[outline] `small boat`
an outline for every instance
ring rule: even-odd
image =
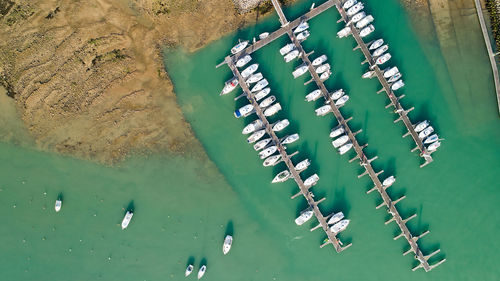
[[[263,80],[263,76],[261,72],[253,74],[246,80],[246,82],[248,86],[253,83],[255,83],[261,80],[262,78]]]
[[[231,50],[232,55],[233,54],[236,54],[240,52],[245,49],[246,45],[247,46],[249,42],[250,41],[246,40],[244,41],[243,41],[234,46]]]
[[[316,73],[320,74],[328,70],[330,70],[331,67],[329,63],[326,63],[321,65],[315,69]]]
[[[338,222],[344,218],[344,216],[343,212],[339,212],[337,213],[336,213],[328,220],[327,224],[332,225]]]
[[[295,166],[295,170],[296,168],[297,172],[301,172],[305,170],[311,163],[310,163],[309,159],[306,159],[300,162],[296,165]]]
[[[259,35],[259,39],[261,40],[267,38],[269,36],[269,32],[265,32],[260,34]]]
[[[295,50],[292,51],[285,55],[284,58],[285,62],[287,63],[294,59],[298,57],[299,53],[299,51],[295,49]]]
[[[261,159],[264,159],[268,157],[277,151],[277,146],[273,145],[273,146],[268,147],[263,150],[258,154]]]
[[[374,77],[376,73],[374,72],[376,71],[368,71],[362,75],[362,78],[370,78],[370,79]]]
[[[342,220],[333,225],[330,229],[334,234],[338,233],[346,229],[350,221],[351,220],[345,219],[343,220]]]
[[[325,105],[315,110],[317,116],[323,116],[325,115],[332,110],[330,105]]]
[[[306,30],[302,32],[297,35],[296,37],[298,41],[303,41],[307,39],[310,35],[310,32]]]
[[[296,134],[289,135],[285,137],[284,137],[280,143],[284,145],[285,144],[290,144],[294,142],[299,139],[299,134],[295,133]]]
[[[342,7],[344,10],[348,9],[353,6],[353,5],[357,3],[357,0],[347,0],[342,6]]]
[[[356,28],[361,29],[368,25],[369,23],[373,22],[374,18],[372,15],[368,15],[356,23]]]
[[[309,28],[309,24],[307,22],[303,22],[299,24],[293,31],[293,33],[299,33]]]
[[[437,141],[432,143],[427,147],[428,152],[429,151],[435,151],[441,144],[441,142],[440,141]]]
[[[349,137],[345,134],[340,137],[332,141],[332,145],[336,148],[338,148],[343,145],[348,141],[349,141]]]
[[[327,60],[327,56],[325,55],[321,55],[321,56],[313,60],[312,63],[313,66],[317,66],[321,64]]]
[[[345,132],[345,130],[343,126],[344,125],[339,125],[337,126],[331,130],[331,132],[329,136],[332,138],[334,138],[340,135]]]
[[[390,83],[394,82],[398,80],[402,77],[402,74],[399,72],[389,78],[388,81],[388,83]]]
[[[428,127],[421,131],[418,136],[421,139],[423,139],[428,136],[433,132],[434,132],[434,128],[432,126],[428,126]]]
[[[265,129],[262,129],[255,132],[247,138],[247,142],[249,143],[253,143],[257,141],[263,137],[265,135],[266,131]]]
[[[268,97],[263,100],[259,105],[260,108],[265,108],[269,106],[276,101],[276,97],[273,95],[272,95]]]
[[[415,131],[418,132],[422,131],[423,130],[429,125],[429,121],[427,120],[426,120],[419,122],[415,127]]]
[[[206,271],[206,265],[204,265],[199,269],[198,273],[197,278],[200,279],[203,277]]]
[[[62,206],[62,200],[58,199],[55,201],[55,211],[58,212],[59,212]]]
[[[185,273],[185,277],[189,276],[193,271],[194,267],[194,266],[190,264],[186,269]]]
[[[271,116],[277,113],[277,112],[281,110],[281,105],[278,103],[276,103],[271,106],[265,109],[264,111],[264,115],[267,116]]]
[[[431,135],[425,138],[424,142],[422,143],[427,144],[432,143],[436,141],[438,141],[439,138],[437,134],[432,134],[434,135]]]
[[[242,134],[248,134],[252,133],[257,130],[261,129],[264,125],[262,121],[260,119],[256,119],[258,120],[255,120],[246,126],[245,127],[242,131]]]
[[[267,138],[259,141],[253,146],[254,150],[258,151],[266,147],[272,140],[272,138]]]
[[[298,78],[299,77],[307,72],[308,68],[306,64],[302,64],[293,71],[292,74],[294,78]]]
[[[290,123],[288,119],[284,119],[276,123],[272,126],[272,129],[274,132],[278,132],[286,128]]]
[[[343,95],[343,96],[339,98],[339,99],[335,101],[335,105],[337,106],[341,106],[345,104],[349,99],[349,96],[347,95]]]
[[[374,41],[370,44],[369,45],[369,50],[373,50],[379,48],[382,44],[383,46],[384,40],[382,39],[378,39]]]
[[[245,55],[245,56],[237,60],[236,64],[235,64],[238,68],[242,67],[248,63],[251,59],[251,56],[249,55]]]
[[[133,212],[131,211],[127,211],[123,219],[121,224],[121,228],[123,229],[127,228],[133,216]]]
[[[384,71],[384,76],[386,79],[394,75],[399,72],[399,69],[397,67],[393,67],[391,68],[390,68]]]
[[[322,93],[320,89],[317,89],[311,92],[307,95],[306,94],[305,100],[308,102],[314,101],[321,97],[321,93]]]
[[[223,249],[223,254],[226,255],[230,250],[232,245],[233,239],[234,238],[230,235],[226,235],[225,240],[224,238]]]
[[[239,109],[235,110],[234,115],[237,118],[243,117],[247,117],[248,116],[254,112],[255,112],[255,110],[252,104],[247,104]]]
[[[384,45],[376,49],[372,54],[373,57],[377,57],[381,55],[389,49],[387,48],[389,48],[387,44]]]
[[[353,146],[354,145],[350,142],[349,142],[345,144],[339,148],[339,152],[341,156],[342,155],[349,151]]]
[[[235,77],[226,82],[224,87],[220,94],[220,95],[224,95],[227,94],[233,90],[237,87],[239,83],[237,78]]]
[[[290,178],[291,174],[288,170],[284,170],[276,175],[272,181],[272,183],[284,182]]]
[[[376,61],[375,61],[377,65],[380,65],[388,61],[391,57],[390,53],[386,53],[376,59]]]
[[[263,166],[267,167],[268,166],[274,166],[281,158],[281,154],[276,154],[278,155],[274,155],[267,157],[263,163]]]
[[[334,100],[335,100],[339,99],[343,94],[344,96],[344,90],[342,89],[340,89],[336,91],[332,93],[331,93],[330,97]]]
[[[365,37],[370,34],[375,30],[374,26],[370,24],[370,25],[367,26],[362,29],[359,33],[360,37]]]
[[[320,80],[323,81],[324,81],[329,78],[332,73],[330,70],[326,70],[328,71],[322,73],[320,76]]]
[[[364,4],[360,2],[350,7],[346,12],[347,16],[351,17],[352,16],[357,13],[364,8]]]
[[[352,32],[351,28],[349,27],[351,26],[347,26],[345,27],[341,30],[338,33],[337,31],[337,35],[340,39],[341,38],[345,37],[351,34]]]
[[[269,84],[267,80],[268,79],[263,79],[259,81],[251,90],[251,92],[256,92],[262,90],[264,88],[269,85]]]
[[[308,221],[308,220],[312,218],[313,214],[313,209],[311,206],[306,209],[302,211],[301,210],[300,216],[295,219],[295,223],[300,226],[301,225]]]
[[[251,65],[246,68],[240,73],[242,77],[246,79],[248,77],[255,72],[258,68],[259,64],[256,63]]]
[[[387,188],[388,187],[392,185],[396,180],[394,176],[389,176],[391,177],[386,178],[382,183],[383,186]]]
[[[255,93],[255,97],[256,101],[258,101],[267,96],[270,92],[270,88],[268,87],[260,91],[256,94]]]
[[[394,92],[395,91],[401,88],[405,85],[403,81],[404,80],[399,79],[401,80],[399,80],[392,85],[391,88]]]
[[[365,17],[366,15],[366,13],[362,11],[360,12],[359,12],[350,18],[349,22],[354,23],[358,22],[359,21]]]
[[[317,174],[313,174],[313,175],[309,177],[304,181],[304,185],[308,187],[315,185],[319,179],[319,176]]]
[[[289,53],[290,52],[295,49],[295,45],[292,43],[290,43],[286,45],[280,49],[280,54],[284,56],[285,55]]]

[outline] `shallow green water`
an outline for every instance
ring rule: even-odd
[[[393,124],[394,115],[384,108],[386,97],[376,94],[379,82],[362,80],[361,52],[351,52],[354,42],[352,38],[336,39],[338,13],[333,8],[310,22],[312,35],[304,44],[305,49],[327,54],[335,75],[326,83],[329,89],[344,88],[352,98],[341,111],[347,116],[353,116],[352,128],[364,130],[358,139],[371,145],[366,149],[370,156],[380,156],[374,165],[397,177],[397,183],[388,190],[394,197],[404,194],[408,197],[398,206],[406,216],[416,212],[420,215],[408,224],[416,234],[429,228],[432,232],[420,241],[426,253],[440,247],[447,262],[430,273],[412,272],[413,258],[400,254],[408,247],[403,240],[392,241],[398,229],[394,224],[384,225],[387,214],[374,208],[381,201],[376,194],[364,194],[371,184],[368,178],[356,179],[361,167],[338,155],[331,147],[328,132],[335,122],[331,116],[321,118],[314,116],[315,105],[304,102],[304,95],[315,87],[302,85],[306,78],[292,79],[291,72],[298,62],[285,64],[277,50],[288,41],[284,37],[253,55],[284,108],[273,120],[288,118],[291,122],[285,133],[300,132],[301,140],[289,147],[289,152],[300,150],[294,161],[310,158],[313,164],[302,176],[319,173],[320,181],[313,190],[317,196],[328,198],[320,206],[325,213],[342,209],[352,221],[341,240],[353,242],[353,247],[338,255],[331,247],[318,249],[324,236],[319,230],[311,233],[308,229],[314,222],[298,227],[292,221],[305,204],[303,199],[288,199],[297,191],[294,182],[270,185],[273,175],[284,167],[265,168],[240,132],[247,120],[236,120],[232,115],[233,110],[246,102],[232,100],[233,94],[223,97],[218,95],[223,83],[231,76],[227,67],[214,69],[238,38],[247,38],[279,27],[276,15],[259,24],[222,39],[192,55],[176,52],[167,54],[166,60],[182,109],[215,166],[209,161],[162,155],[146,158],[133,158],[115,169],[20,147],[13,144],[0,143],[0,210],[5,224],[0,231],[3,242],[0,257],[3,280],[181,280],[188,259],[194,259],[195,271],[204,258],[208,266],[206,280],[434,280],[497,280],[500,274],[496,250],[500,248],[497,234],[500,230],[500,194],[496,172],[500,167],[500,125],[491,80],[483,77],[484,71],[478,71],[463,88],[452,85],[442,57],[437,51],[426,57],[402,9],[396,0],[367,2],[367,8],[376,18],[377,33],[389,42],[393,59],[403,73],[406,81],[404,106],[417,108],[410,114],[414,121],[427,117],[445,139],[432,164],[422,169],[418,168],[421,159],[408,151],[413,147],[411,139],[401,139],[404,130],[401,124]],[[477,108],[475,116],[465,115],[456,101],[463,95],[478,97],[470,106]],[[118,226],[128,205],[133,205],[136,212],[129,228],[124,232]],[[235,239],[233,248],[228,256],[222,256],[221,243],[226,232],[233,232]],[[310,1],[303,1],[284,12],[293,19],[310,6]],[[487,58],[478,52],[476,64],[466,67],[489,68]],[[61,192],[64,199],[61,213],[53,212],[54,201]],[[437,45],[425,47],[440,50]]]

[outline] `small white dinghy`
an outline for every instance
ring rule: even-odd
[[[312,61],[312,65],[315,66],[315,67],[320,65],[327,60],[327,56],[325,55],[321,55],[321,56],[317,58]]]
[[[269,85],[269,84],[268,80],[264,78],[265,79],[260,80],[251,90],[251,92],[256,92],[261,90],[267,86]]]
[[[332,93],[331,93],[330,97],[334,100],[336,100],[340,98],[340,97],[344,95],[344,90],[342,89],[340,89],[336,91]]]
[[[373,50],[379,48],[382,44],[383,46],[384,40],[382,39],[378,39],[374,41],[370,44],[369,45],[369,50]]]
[[[55,211],[58,212],[61,210],[62,204],[62,200],[58,199],[55,201]]]
[[[308,220],[312,218],[313,214],[313,209],[312,207],[308,207],[308,208],[302,211],[301,212],[299,216],[295,219],[295,223],[300,226],[301,225],[308,221]]]
[[[197,278],[200,279],[203,277],[206,271],[206,267],[207,269],[206,265],[204,265],[199,269],[198,273]]]
[[[336,99],[335,105],[337,106],[341,106],[345,104],[349,99],[349,96],[348,95],[344,95],[341,97],[337,100]]]
[[[325,105],[315,110],[316,115],[319,116],[323,116],[325,115],[332,110],[330,105]]]
[[[257,141],[262,138],[265,134],[266,130],[264,129],[262,129],[255,132],[247,138],[247,142],[249,143],[253,143]]]
[[[419,133],[418,137],[421,139],[423,139],[428,136],[433,132],[434,132],[434,130],[432,126],[428,126],[428,127],[424,129],[424,130]]]
[[[439,140],[437,139],[439,138],[437,134],[432,134],[434,135],[431,135],[425,138],[424,143],[424,144],[428,144],[432,143]]]
[[[339,151],[340,155],[342,155],[349,151],[353,146],[354,145],[350,142],[347,143],[340,147],[338,151]]]
[[[292,74],[294,78],[298,78],[299,77],[307,72],[308,68],[306,64],[302,64],[293,71]]]
[[[244,40],[246,41],[243,41],[234,46],[231,50],[232,55],[233,54],[236,54],[240,52],[248,45],[249,41],[248,40]]]
[[[437,141],[432,143],[427,147],[428,152],[429,151],[435,151],[441,144],[441,142],[440,141]]]
[[[260,159],[264,159],[268,157],[277,151],[277,146],[273,145],[273,146],[268,147],[261,151],[259,154]]]
[[[189,276],[193,271],[194,267],[191,263],[186,269],[185,273],[185,277]]]
[[[388,187],[392,185],[396,180],[394,176],[391,176],[387,178],[382,182],[383,187],[387,188]]]
[[[283,54],[283,56],[287,54],[293,50],[294,50],[295,46],[293,43],[290,43],[286,45],[279,50],[281,51],[279,51],[282,56]]]
[[[283,138],[283,139],[280,143],[284,145],[286,144],[290,144],[294,142],[299,139],[299,134],[295,133],[295,134],[290,135]]]
[[[392,90],[395,91],[401,88],[405,85],[403,81],[404,80],[398,80],[398,81],[394,83],[391,87]]]
[[[364,8],[364,4],[360,2],[358,2],[358,3],[351,7],[346,11],[347,16],[351,17],[352,16],[357,13]]]
[[[338,222],[344,218],[344,216],[343,212],[339,212],[337,213],[336,213],[328,220],[327,224],[332,225]]]
[[[350,221],[351,220],[345,219],[338,222],[331,227],[330,230],[335,234],[340,232],[346,229]]]
[[[306,30],[307,31],[304,31],[300,33],[296,36],[297,40],[301,42],[305,40],[310,36],[310,32]]]
[[[372,57],[377,57],[381,55],[388,50],[389,46],[386,44],[378,48],[372,53]]]
[[[284,170],[276,175],[272,181],[272,183],[276,183],[283,182],[289,179],[291,175],[291,174],[288,170]]]
[[[287,127],[290,123],[288,119],[284,119],[276,123],[272,126],[272,130],[275,132],[277,132],[281,131]]]
[[[284,56],[284,59],[286,63],[287,63],[294,59],[298,57],[299,53],[299,51],[298,50],[294,50],[290,52]]]
[[[272,95],[268,97],[261,102],[260,101],[259,107],[261,108],[265,108],[269,106],[276,101],[276,97],[273,95]]]
[[[345,134],[340,137],[332,141],[332,145],[336,148],[338,148],[343,145],[348,141],[349,141],[349,137]]]
[[[332,129],[331,132],[329,136],[332,138],[334,138],[340,135],[345,132],[345,130],[343,126],[342,125],[338,125],[338,126]]]
[[[237,60],[236,65],[238,68],[242,67],[248,63],[251,59],[251,56],[250,55],[246,55],[241,58]]]
[[[415,131],[418,132],[422,131],[423,130],[429,125],[429,121],[427,120],[426,120],[419,122],[415,127]]]
[[[319,179],[319,176],[317,174],[313,174],[313,175],[309,177],[305,180],[304,179],[304,184],[307,188],[308,187],[315,185]]]
[[[224,238],[223,249],[223,254],[226,255],[230,250],[232,245],[233,239],[234,238],[230,235],[226,235],[225,240]]]
[[[242,131],[242,134],[248,134],[252,133],[257,130],[261,129],[263,127],[263,123],[260,119],[256,119],[258,120],[255,120],[246,126],[245,127]]]
[[[275,114],[282,109],[280,104],[278,103],[276,103],[271,106],[265,109],[264,111],[264,115],[268,117],[273,115]]]
[[[321,90],[319,89],[317,89],[313,91],[307,95],[306,94],[305,100],[308,102],[314,101],[321,97]]]
[[[390,53],[386,53],[376,59],[376,64],[379,65],[380,65],[386,62],[391,58],[391,54]]]
[[[303,22],[299,24],[293,31],[293,33],[299,33],[309,28],[309,24],[307,22]]]
[[[266,147],[272,140],[272,138],[267,138],[259,141],[253,146],[254,150],[258,151]]]
[[[131,211],[127,211],[122,221],[121,226],[122,230],[127,228],[133,216],[133,212]]]
[[[268,87],[266,88],[265,88],[260,91],[256,94],[255,93],[255,97],[256,101],[258,101],[267,96],[270,92],[270,88]]]
[[[296,168],[297,172],[301,172],[308,168],[309,165],[311,164],[309,159],[306,159],[300,162],[296,165],[295,166],[295,170]]]
[[[356,23],[356,28],[361,29],[368,25],[369,23],[373,22],[374,18],[372,15],[368,15]]]
[[[399,72],[399,69],[397,67],[393,67],[391,68],[390,68],[384,71],[384,76],[386,79],[394,75]]]
[[[270,166],[274,166],[281,158],[281,154],[276,154],[278,155],[273,155],[268,157],[263,163],[263,166],[267,167]]]

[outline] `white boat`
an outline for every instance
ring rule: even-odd
[[[362,12],[359,12],[350,18],[349,22],[354,23],[356,23],[362,19],[366,16],[366,14],[364,11],[360,11]]]
[[[273,95],[272,95],[268,97],[263,100],[259,105],[260,108],[265,108],[269,106],[276,101],[276,97]]]
[[[255,97],[256,101],[258,101],[267,96],[270,92],[270,88],[268,87],[260,91],[256,94],[255,93]]]
[[[344,10],[348,9],[353,6],[353,5],[357,3],[357,0],[348,0],[344,2],[342,6],[342,7]]]
[[[226,82],[224,87],[220,94],[220,95],[224,95],[227,94],[233,90],[237,87],[239,83],[237,78],[233,78]]]
[[[418,136],[421,139],[423,139],[428,136],[433,132],[434,132],[434,130],[432,126],[428,126],[428,127],[421,131]]]
[[[258,154],[261,159],[264,159],[268,157],[277,151],[277,146],[273,145],[273,146],[268,147],[264,149]]]
[[[333,225],[330,229],[334,234],[338,233],[346,229],[350,221],[351,220],[345,219],[343,220],[342,220]]]
[[[245,56],[237,60],[236,64],[235,64],[238,68],[242,67],[248,63],[251,59],[251,56],[249,55],[245,55]]]
[[[419,122],[415,127],[415,131],[418,132],[422,131],[423,130],[429,125],[429,121],[427,120],[426,120]]]
[[[389,78],[388,81],[388,83],[390,83],[394,82],[398,80],[402,77],[402,74],[399,72]]]
[[[349,96],[347,95],[343,95],[343,96],[339,98],[339,99],[335,101],[335,105],[338,106],[344,105],[349,99]]]
[[[272,140],[272,138],[267,138],[259,141],[253,146],[254,150],[258,151],[266,147]]]
[[[312,63],[313,66],[317,66],[321,64],[327,60],[327,56],[325,55],[321,55],[321,56],[313,60]]]
[[[346,14],[350,17],[357,13],[364,8],[364,4],[360,2],[358,2],[358,3],[347,9]]]
[[[297,172],[301,172],[305,170],[311,163],[310,163],[309,159],[306,159],[300,162],[296,165],[295,166],[295,170],[296,168]]]
[[[275,114],[280,110],[281,110],[281,105],[278,103],[276,103],[269,107],[264,110],[264,115],[267,116],[271,116]]]
[[[304,185],[308,187],[315,185],[319,179],[319,176],[317,174],[313,174],[313,175],[309,177],[305,180],[304,181]]]
[[[312,218],[313,214],[313,209],[312,207],[308,207],[308,208],[302,211],[299,216],[295,219],[295,223],[300,226],[301,225],[308,221],[308,220]]]
[[[243,78],[245,79],[255,72],[258,68],[259,64],[256,63],[251,65],[246,68],[240,73]]]
[[[377,57],[381,55],[389,49],[387,48],[389,48],[387,44],[384,45],[376,49],[372,54],[373,57]]]
[[[327,113],[331,111],[331,106],[329,105],[325,105],[315,110],[317,116],[323,116],[327,114]]]
[[[303,41],[307,39],[310,35],[310,32],[306,30],[302,32],[297,35],[296,37],[298,41]]]
[[[372,15],[368,15],[356,23],[356,28],[361,29],[368,25],[369,23],[373,22],[374,18]]]
[[[351,34],[352,32],[351,28],[349,27],[351,26],[347,26],[345,27],[341,30],[337,32],[337,36],[340,38],[346,37],[347,36]]]
[[[375,71],[368,71],[362,75],[362,78],[371,78],[375,76]]]
[[[58,199],[55,201],[55,211],[58,212],[59,212],[62,206],[62,200]]]
[[[394,75],[399,72],[399,69],[396,67],[391,67],[393,68],[389,68],[389,69],[384,71],[384,76],[386,79]]]
[[[272,126],[272,129],[274,132],[278,132],[286,128],[290,123],[288,119],[284,119],[276,123]]]
[[[323,81],[324,81],[329,78],[332,73],[330,70],[326,70],[328,71],[322,73],[320,76],[320,80]]]
[[[332,141],[332,145],[336,148],[338,148],[343,145],[348,141],[349,141],[349,137],[345,134]]]
[[[334,138],[340,135],[345,132],[345,130],[343,126],[341,125],[339,125],[337,126],[331,130],[330,134],[328,135],[332,138]]]
[[[386,178],[382,183],[383,186],[387,188],[388,187],[392,185],[396,180],[394,176],[389,176],[391,177]]]
[[[267,38],[269,36],[269,32],[265,32],[260,34],[259,35],[259,39],[261,40]]]
[[[330,97],[334,100],[335,100],[339,99],[343,94],[344,96],[344,90],[342,89],[340,89],[336,91],[332,93],[331,93]]]
[[[277,155],[270,156],[263,162],[263,166],[267,167],[268,166],[274,166],[281,158],[281,154],[277,154]]]
[[[350,142],[349,142],[345,144],[339,148],[339,152],[341,156],[342,155],[349,151],[353,146],[354,145]]]
[[[386,53],[376,59],[376,61],[375,61],[377,65],[380,65],[388,61],[391,57],[390,53]]]
[[[262,78],[263,80],[263,76],[261,72],[253,74],[246,80],[247,85],[250,86],[250,84],[255,83],[261,80]]]
[[[247,104],[239,109],[235,110],[234,115],[237,118],[243,117],[247,117],[248,116],[254,112],[255,112],[254,108],[252,104]]]
[[[256,92],[261,90],[270,84],[268,82],[265,78],[261,80],[251,89],[251,92]]]
[[[272,181],[272,183],[284,182],[290,178],[291,174],[288,170],[284,170],[276,175]]]
[[[395,91],[399,89],[405,85],[403,81],[404,80],[398,80],[398,81],[394,83],[391,87],[392,90]]]
[[[292,51],[285,55],[284,58],[285,62],[287,62],[287,63],[294,59],[298,57],[299,53],[299,51],[295,49],[295,50]]]
[[[121,228],[123,229],[127,228],[133,216],[133,212],[131,211],[127,211],[123,219],[121,224]]]
[[[370,25],[367,26],[362,29],[359,33],[360,37],[365,37],[370,34],[375,30],[374,26],[370,24]]]
[[[292,43],[290,43],[286,45],[280,49],[280,54],[284,56],[285,55],[289,53],[290,52],[295,49],[295,45]]]
[[[249,143],[253,143],[257,141],[263,137],[265,135],[266,131],[265,129],[262,129],[255,132],[247,138],[247,142]]]
[[[203,277],[206,271],[206,265],[204,265],[199,269],[198,273],[197,278],[200,279]]]
[[[425,138],[424,143],[425,144],[434,143],[432,142],[438,141],[439,138],[437,134],[432,134],[434,135],[431,135]]]
[[[382,44],[383,46],[384,40],[382,39],[378,39],[369,44],[369,50],[373,50],[379,48]]]
[[[245,49],[246,45],[247,46],[249,42],[250,41],[246,40],[244,41],[243,41],[234,46],[231,50],[232,55],[233,54],[236,54],[240,52]]]
[[[242,134],[248,134],[253,133],[253,132],[262,128],[264,124],[263,123],[260,119],[256,119],[258,120],[255,120],[246,126],[245,127],[242,131]]]
[[[293,71],[292,74],[294,78],[297,78],[306,73],[308,69],[307,65],[303,64],[302,64]]]
[[[186,269],[185,273],[185,277],[189,276],[193,271],[194,267],[194,266],[190,264]]]
[[[303,22],[299,24],[293,31],[293,33],[299,33],[309,28],[309,24],[307,22]]]
[[[234,238],[230,235],[226,235],[225,240],[224,238],[223,249],[223,254],[226,255],[230,250],[232,245],[233,239]]]
[[[299,139],[299,134],[295,133],[296,134],[289,135],[285,137],[284,137],[280,143],[284,145],[285,144],[290,144],[294,142]]]
[[[321,97],[321,93],[322,93],[320,89],[317,89],[311,92],[307,95],[306,94],[305,100],[308,102],[314,101]]]
[[[326,64],[323,64],[319,66],[315,69],[316,73],[320,74],[328,70],[330,70],[331,67],[329,63],[324,63]]]
[[[428,152],[429,151],[435,151],[441,144],[441,142],[440,141],[437,141],[432,143],[427,147]]]
[[[327,224],[332,225],[338,222],[344,218],[344,216],[343,212],[339,212],[337,213],[336,213],[328,220]]]

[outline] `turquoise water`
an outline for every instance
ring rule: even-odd
[[[284,167],[265,168],[240,132],[248,120],[234,119],[232,111],[246,102],[231,99],[240,92],[223,97],[218,95],[223,83],[232,76],[227,67],[215,68],[238,38],[248,38],[280,27],[275,15],[258,24],[226,37],[191,55],[178,51],[166,54],[166,64],[175,86],[179,103],[210,158],[185,158],[168,154],[133,158],[113,168],[42,152],[10,143],[0,143],[0,209],[5,223],[0,231],[3,242],[0,269],[6,280],[184,280],[183,273],[188,261],[194,260],[195,271],[203,261],[209,266],[204,280],[397,280],[497,280],[500,273],[496,260],[500,222],[498,179],[496,173],[500,165],[500,127],[491,77],[486,84],[482,71],[472,74],[467,87],[454,87],[436,42],[430,56],[413,32],[405,12],[396,0],[373,0],[365,5],[376,18],[376,32],[389,42],[393,59],[404,75],[407,86],[401,92],[408,96],[402,101],[406,107],[416,106],[410,117],[414,120],[429,118],[445,140],[432,164],[420,170],[420,158],[409,151],[414,145],[410,139],[402,139],[403,125],[391,123],[396,116],[385,109],[386,97],[375,93],[379,86],[375,80],[362,80],[361,52],[352,52],[353,38],[339,40],[333,36],[341,25],[335,23],[339,14],[331,9],[310,22],[312,35],[304,44],[305,49],[327,54],[335,75],[326,82],[329,89],[344,88],[352,98],[342,110],[345,116],[353,116],[352,128],[363,130],[358,139],[369,144],[367,151],[370,156],[378,155],[375,166],[386,171],[381,177],[394,174],[398,182],[388,190],[394,198],[403,194],[408,197],[398,205],[404,215],[419,214],[407,224],[417,234],[429,228],[432,232],[420,241],[426,253],[441,247],[442,253],[435,258],[447,257],[446,263],[429,273],[409,270],[415,263],[411,256],[401,256],[407,246],[404,240],[392,241],[398,230],[395,224],[383,225],[388,216],[383,210],[374,210],[381,201],[377,194],[364,194],[371,186],[368,178],[356,179],[362,168],[333,152],[328,135],[329,129],[336,123],[331,116],[320,118],[314,115],[315,105],[303,101],[306,93],[314,89],[313,85],[303,86],[306,76],[293,81],[291,73],[298,62],[286,65],[279,56],[278,49],[288,41],[284,38],[262,49],[253,56],[284,108],[273,120],[288,118],[291,122],[285,133],[300,132],[301,140],[289,147],[289,152],[300,151],[294,162],[309,157],[313,164],[302,176],[319,173],[320,181],[313,189],[318,199],[324,196],[328,199],[319,206],[326,213],[341,210],[351,219],[351,225],[341,235],[342,241],[354,243],[352,247],[338,255],[331,246],[318,248],[325,236],[318,230],[311,233],[308,229],[316,223],[312,220],[300,228],[292,221],[305,205],[304,199],[288,199],[298,190],[292,181],[271,185],[270,180]],[[470,108],[476,108],[476,115],[465,114],[457,101],[462,95],[475,96]],[[128,229],[121,231],[119,224],[128,206],[134,206],[135,215]],[[233,233],[235,240],[229,256],[223,256],[221,246],[225,233]],[[284,12],[294,19],[310,6],[310,1],[303,1]],[[53,203],[60,193],[65,201],[60,213],[53,212]],[[487,57],[478,53],[475,68],[489,68]]]

